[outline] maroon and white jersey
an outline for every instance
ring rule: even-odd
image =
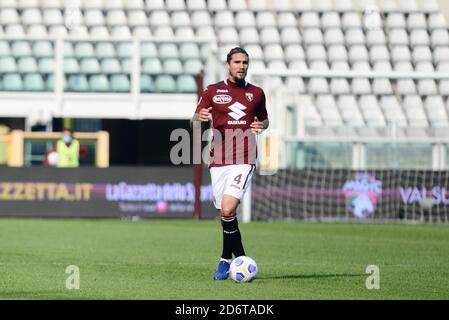
[[[211,146],[211,155],[210,167],[237,164],[255,164],[257,155],[256,142],[255,134],[252,133],[250,125],[254,122],[254,117],[257,117],[260,122],[268,118],[266,107],[266,100],[265,95],[262,89],[247,82],[240,86],[228,80],[209,85],[204,91],[200,99],[195,113],[199,113],[202,108],[208,108],[212,107],[211,113],[212,117],[212,128],[215,129]]]

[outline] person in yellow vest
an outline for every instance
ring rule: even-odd
[[[54,166],[60,168],[75,168],[79,167],[80,161],[79,163],[80,158],[84,158],[88,152],[87,148],[81,145],[78,140],[73,137],[73,132],[68,129],[64,129],[62,133],[61,139],[56,142],[56,146],[49,151],[46,156],[44,162],[44,166]]]

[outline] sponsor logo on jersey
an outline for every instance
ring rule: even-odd
[[[232,112],[229,112],[228,115],[234,119],[236,120],[234,121],[228,121],[228,124],[246,124],[246,121],[244,120],[239,120],[247,114],[243,111],[241,111],[246,109],[246,106],[238,102],[235,102],[235,103],[228,107]]]
[[[248,101],[251,102],[252,102],[254,97],[253,93],[245,93],[245,95]]]
[[[228,93],[228,90],[226,89],[218,89],[217,88],[216,93]]]
[[[228,103],[232,101],[232,97],[228,95],[222,94],[218,95],[215,95],[213,98],[213,102],[219,104],[224,104]]]

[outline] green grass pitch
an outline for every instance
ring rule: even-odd
[[[235,283],[231,280],[213,281],[212,276],[221,252],[222,236],[219,221],[165,220],[144,220],[135,222],[106,219],[97,220],[81,219],[0,219],[0,299],[191,299],[195,300],[212,299],[383,299],[449,299],[449,225],[353,224],[281,223],[256,222],[240,225],[247,254],[255,259],[259,267],[259,274],[252,283]],[[365,283],[368,276],[366,269],[368,265],[378,265],[380,272],[380,289],[367,290]],[[68,265],[77,265],[80,271],[80,289],[69,290],[64,286],[70,274],[64,273]]]

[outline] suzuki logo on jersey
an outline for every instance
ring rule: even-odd
[[[219,104],[224,104],[228,103],[232,101],[232,97],[228,95],[224,94],[219,94],[221,95],[215,95],[213,98],[213,102]]]
[[[229,112],[228,115],[234,119],[236,120],[234,121],[230,120],[229,122],[228,120],[228,124],[246,124],[246,122],[245,120],[239,121],[242,117],[246,115],[247,114],[241,110],[246,110],[246,107],[242,104],[238,102],[235,102],[235,103],[228,107],[232,112]]]

